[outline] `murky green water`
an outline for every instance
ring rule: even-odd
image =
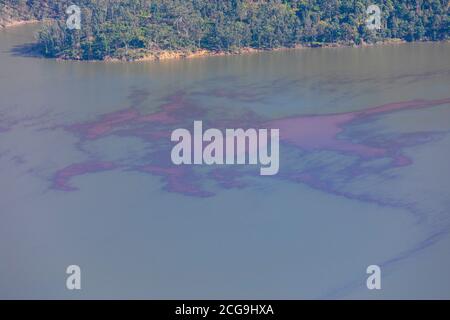
[[[22,45],[32,42],[34,26],[22,26],[0,31],[0,298],[450,298],[450,168],[450,43],[421,43],[360,48],[307,49],[240,56],[202,58],[189,60],[137,63],[62,62],[25,56]],[[281,136],[280,171],[276,177],[259,177],[251,167],[206,167],[174,168],[170,161],[170,133],[174,128],[191,126],[196,119],[211,127],[279,127]],[[82,291],[72,292],[65,287],[67,265],[78,264],[82,271]],[[366,287],[366,267],[375,264],[382,268],[382,291],[369,291]]]

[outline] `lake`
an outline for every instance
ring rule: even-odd
[[[319,48],[257,53],[239,56],[212,57],[154,62],[116,63],[60,61],[38,58],[23,51],[33,41],[37,26],[29,25],[0,30],[0,299],[37,298],[261,299],[450,298],[450,58],[450,43],[414,43],[355,48]],[[176,128],[191,128],[197,119],[210,128],[276,128],[280,130],[280,168],[275,176],[260,176],[258,166],[235,165],[223,166],[176,166],[170,161],[171,133]],[[66,267],[79,264],[82,274],[82,291],[66,290]],[[371,265],[381,266],[382,290],[368,290],[366,268]]]

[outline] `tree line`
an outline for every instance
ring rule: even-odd
[[[87,60],[111,58],[135,59],[149,52],[180,50],[238,51],[244,48],[266,49],[281,47],[292,47],[300,44],[313,46],[331,43],[356,44],[369,43],[395,38],[411,41],[422,40],[448,40],[450,27],[449,0],[259,0],[48,0],[0,0],[3,4],[22,9],[20,12],[27,12],[39,19],[51,18],[41,29],[38,37],[40,50],[45,56]],[[68,16],[65,11],[70,4],[77,4],[81,9],[81,30],[68,30],[66,23]],[[377,30],[369,30],[366,25],[367,9],[370,4],[377,4],[381,10],[381,28]]]

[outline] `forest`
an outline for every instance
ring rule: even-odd
[[[270,49],[282,47],[337,45],[358,45],[400,39],[406,41],[431,41],[448,40],[450,27],[449,0],[384,0],[380,1],[370,0],[71,0],[0,0],[0,21],[7,15],[9,20],[37,19],[45,21],[37,36],[39,49],[42,54],[48,57],[85,60],[104,60],[109,58],[132,60],[138,59],[148,54],[166,51],[189,51],[206,50],[212,52],[239,52],[244,49]],[[369,31],[366,24],[367,9],[371,4],[376,4],[381,10],[381,28]],[[80,29],[69,29],[66,22],[70,15],[65,12],[72,3],[80,7]]]

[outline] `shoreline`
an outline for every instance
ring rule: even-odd
[[[86,60],[76,59],[56,58],[56,60],[63,61],[81,61],[114,63],[133,62],[163,61],[178,60],[212,57],[218,57],[233,56],[248,55],[267,52],[292,51],[315,48],[359,48],[372,47],[380,45],[392,45],[409,43],[405,40],[399,39],[386,39],[386,40],[373,43],[365,43],[358,45],[350,43],[332,43],[310,44],[298,44],[293,47],[261,48],[263,49],[247,47],[241,48],[236,51],[216,51],[204,49],[199,49],[194,51],[170,50],[164,50],[149,52],[142,51],[143,56],[138,58],[128,59],[126,57],[120,58],[107,57],[102,60]],[[423,43],[428,41],[419,41]]]
[[[242,48],[238,51],[217,51],[204,49],[194,50],[196,51],[188,50],[185,51],[181,50],[163,50],[145,53],[143,56],[135,59],[120,58],[116,58],[108,57],[103,60],[97,60],[102,62],[135,62],[158,61],[179,60],[200,58],[211,57],[219,57],[230,56],[245,55],[263,52],[279,51],[284,50],[290,50],[299,49],[300,47],[294,48],[282,48],[266,49],[246,48]],[[71,60],[69,59],[60,59],[61,60]]]
[[[35,19],[32,19],[28,20],[17,20],[5,22],[2,24],[0,24],[0,30],[14,27],[23,25],[30,24],[39,23],[40,21]]]
[[[48,58],[58,61],[81,61],[90,62],[119,63],[159,61],[183,60],[199,58],[249,55],[258,53],[284,51],[293,51],[310,48],[363,48],[384,45],[396,45],[409,43],[408,41],[397,38],[387,39],[373,43],[362,43],[358,45],[350,42],[322,43],[310,43],[298,44],[292,47],[262,48],[261,49],[248,47],[241,48],[235,51],[217,51],[205,49],[191,50],[156,50],[154,51],[142,49],[132,51],[142,56],[136,58],[126,57],[106,57],[102,60],[88,60],[65,58],[66,57]],[[36,24],[42,22],[34,18],[29,20],[20,20],[10,21],[5,24],[0,24],[0,29],[6,29],[29,24]],[[415,42],[450,42],[450,40],[432,41],[430,40],[414,41]]]

